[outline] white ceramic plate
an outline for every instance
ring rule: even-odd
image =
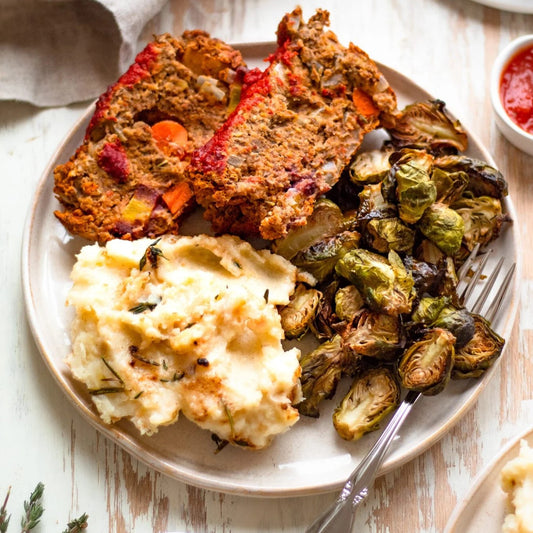
[[[501,533],[504,519],[508,511],[506,504],[507,496],[500,487],[500,473],[505,464],[510,460],[518,456],[520,448],[520,441],[523,439],[527,441],[529,446],[533,448],[533,428],[530,428],[510,441],[488,465],[477,478],[468,494],[457,506],[452,514],[446,527],[445,533],[494,533]]]
[[[379,436],[377,431],[354,443],[346,442],[337,436],[332,426],[331,415],[334,405],[332,401],[325,402],[320,419],[303,418],[290,432],[278,437],[269,449],[253,452],[230,447],[215,455],[209,433],[198,428],[183,417],[174,425],[162,429],[153,437],[141,437],[130,423],[124,421],[110,427],[100,420],[84,387],[72,379],[64,360],[70,346],[69,333],[72,312],[64,306],[70,283],[69,276],[76,254],[84,243],[80,238],[72,238],[52,214],[59,206],[53,195],[53,168],[68,159],[82,140],[85,128],[94,108],[90,106],[60,146],[43,173],[26,223],[22,259],[23,283],[27,313],[36,342],[48,367],[67,397],[93,426],[144,463],[173,477],[193,485],[225,492],[261,496],[291,496],[330,491],[338,488]],[[434,443],[456,423],[472,405],[493,373],[492,368],[482,380],[454,382],[438,397],[421,399],[416,405],[393,445],[380,473],[394,469],[421,453]],[[428,99],[429,94],[400,74],[382,65],[382,70],[397,93],[401,104]],[[495,245],[496,255],[504,255],[508,263],[518,260],[517,236],[513,225],[508,225]],[[509,338],[517,304],[516,281],[504,306],[506,313],[496,324],[498,331]],[[249,65],[261,64],[260,60],[270,54],[273,44],[240,45]],[[471,133],[469,154],[493,163],[489,155]],[[515,218],[512,203],[507,199],[506,210]]]
[[[533,14],[533,0],[473,0],[478,3],[490,7],[506,11],[510,11],[520,13],[529,14]]]

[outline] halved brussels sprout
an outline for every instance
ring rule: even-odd
[[[352,231],[345,231],[332,236],[328,237],[315,243],[308,248],[298,253],[292,260],[293,264],[312,274],[318,282],[322,281],[328,277],[333,271],[338,260],[346,253],[350,250],[358,247],[360,239],[360,233]]]
[[[386,416],[398,407],[400,400],[400,388],[392,372],[386,367],[367,369],[355,378],[349,391],[335,410],[333,416],[333,424],[338,433],[343,439],[353,441],[357,440],[365,434],[378,429],[380,424]]]
[[[408,105],[402,110],[400,118],[395,123],[393,128],[386,128],[392,139],[393,144],[398,147],[407,146],[415,146],[421,148],[425,148],[435,151],[449,148],[453,148],[461,152],[466,150],[468,146],[467,136],[458,120],[453,120],[447,113],[444,102],[440,100],[433,100]]]
[[[458,309],[452,306],[446,306],[440,313],[436,319],[431,323],[432,327],[438,327],[446,329],[452,333],[456,339],[455,345],[456,353],[457,355],[457,350],[465,345],[473,338],[475,330],[475,325],[473,316],[467,309],[463,308]]]
[[[416,308],[411,316],[412,322],[424,324],[428,326],[434,323],[434,322],[445,308],[450,305],[450,298],[445,296],[438,297],[424,297],[420,299]]]
[[[468,180],[466,190],[472,193],[473,196],[489,196],[501,199],[508,194],[508,188],[507,183],[501,172],[489,165],[483,161],[462,155],[448,155],[439,157],[434,162],[435,167],[450,172],[463,172],[467,174]]]
[[[402,386],[407,389],[416,391],[426,395],[434,395],[440,393],[445,387],[449,381],[454,363],[455,352],[454,348],[455,338],[451,332],[441,328],[434,328],[427,331],[422,339],[412,344],[403,354],[398,365],[398,372]]]
[[[318,418],[319,414],[318,406],[321,401],[332,397],[336,391],[337,385],[343,373],[354,373],[359,363],[358,358],[346,350],[340,335],[334,335],[332,339],[323,343],[314,350],[301,358],[300,364],[302,369],[301,378],[301,384],[303,400],[296,406],[302,415]]]
[[[407,223],[412,224],[416,223],[422,216],[427,207],[431,205],[435,202],[437,191],[435,184],[431,181],[429,173],[432,163],[433,157],[426,152],[419,150],[404,150],[394,154],[391,159],[398,155],[399,157],[394,163],[391,169],[391,176],[393,176],[396,182],[396,193],[398,204],[399,215],[402,220]]]
[[[389,218],[397,215],[397,210],[396,205],[386,200],[382,193],[382,184],[380,183],[375,184],[365,185],[363,189],[359,194],[359,207],[357,213],[359,223],[363,228],[365,221],[377,218]]]
[[[458,212],[444,204],[436,203],[427,208],[423,216],[420,220],[418,226],[423,235],[429,239],[441,249],[446,254],[450,256],[454,255],[460,249],[465,229],[465,224],[462,217]]]
[[[336,264],[336,273],[345,278],[359,290],[370,308],[375,311],[393,315],[410,312],[413,296],[413,280],[410,274],[406,269],[397,253],[391,250],[388,255],[388,260],[378,254],[362,249],[357,249],[349,252]]]
[[[468,176],[465,172],[459,171],[455,172],[447,171],[434,167],[431,173],[431,179],[435,185],[437,192],[435,202],[451,205],[455,201],[460,198],[463,192],[466,188],[468,184]]]
[[[348,322],[352,321],[357,312],[364,306],[364,301],[358,289],[353,285],[348,285],[341,288],[336,292],[334,302],[335,300],[335,313],[339,320]]]
[[[306,224],[289,231],[289,233],[284,238],[273,241],[272,250],[287,259],[290,260],[300,251],[309,247],[315,243],[324,239],[335,235],[345,229],[346,220],[340,208],[334,203],[327,199],[321,198],[316,202],[314,211],[308,218]]]
[[[318,290],[311,288],[307,288],[304,284],[300,283],[296,287],[294,292],[291,296],[289,304],[281,308],[279,312],[281,320],[281,324],[287,338],[301,338],[307,331],[310,324],[315,317],[320,302],[321,294]]]
[[[391,249],[400,252],[410,252],[413,247],[415,239],[415,232],[407,226],[398,218],[370,219],[366,225],[366,242],[375,250],[382,253],[388,253]]]
[[[463,244],[470,252],[477,243],[486,244],[495,239],[499,234],[503,223],[510,221],[510,217],[502,212],[502,207],[499,199],[486,196],[472,198],[464,197],[453,204],[452,207],[462,218],[464,222],[464,229]]]
[[[386,175],[390,168],[389,157],[393,150],[391,147],[385,147],[383,148],[359,152],[356,156],[349,168],[350,177],[353,182],[358,184],[379,183]]]
[[[357,353],[365,356],[374,357],[378,359],[391,360],[395,358],[399,352],[405,345],[405,336],[399,318],[395,316],[378,313],[367,310],[363,310],[356,318],[344,335],[345,345]]]
[[[472,339],[464,346],[456,351],[454,365],[452,371],[452,378],[455,379],[478,377],[484,374],[493,364],[501,354],[505,343],[505,340],[493,331],[488,321],[480,315],[473,314],[475,329]]]

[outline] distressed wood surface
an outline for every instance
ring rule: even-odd
[[[0,107],[0,148],[2,155],[2,185],[0,283],[4,294],[0,327],[2,350],[0,361],[0,500],[11,485],[12,531],[17,529],[23,502],[38,481],[45,482],[45,513],[39,531],[62,531],[69,519],[86,511],[90,515],[88,532],[186,532],[190,533],[299,532],[336,497],[332,494],[286,499],[251,499],[192,488],[147,468],[95,431],[70,405],[42,362],[25,318],[20,279],[20,250],[24,222],[40,173],[65,134],[85,108],[84,104],[42,110],[21,103],[1,102]],[[533,362],[529,345],[532,339],[533,217],[532,159],[509,145],[495,128],[489,102],[488,81],[492,63],[499,50],[516,35],[533,32],[533,17],[493,9],[465,0],[399,0],[321,1],[302,1],[306,18],[319,6],[331,11],[332,28],[343,42],[353,41],[374,58],[403,73],[443,101],[488,148],[508,180],[521,232],[523,255],[520,311],[505,357],[475,405],[453,429],[425,453],[395,471],[378,479],[367,501],[361,506],[353,532],[429,533],[442,531],[454,506],[468,492],[473,480],[506,441],[533,423]],[[279,18],[292,6],[281,0],[171,0],[161,15],[149,24],[149,32],[202,28],[229,42],[272,41]]]

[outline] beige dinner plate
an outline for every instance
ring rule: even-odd
[[[460,501],[452,514],[446,527],[445,533],[501,533],[504,519],[508,511],[507,504],[507,496],[501,488],[500,481],[501,470],[507,462],[519,455],[521,439],[527,440],[529,446],[533,448],[533,428],[529,428],[510,441],[487,466],[481,473],[464,499]]]
[[[379,431],[368,435],[356,442],[346,442],[337,435],[332,425],[331,415],[336,402],[325,401],[319,419],[302,418],[290,431],[277,437],[268,449],[253,452],[229,446],[217,455],[209,433],[197,427],[182,417],[177,423],[163,428],[153,437],[141,436],[129,422],[124,421],[111,426],[101,421],[84,386],[73,379],[63,360],[70,350],[69,331],[73,312],[64,305],[71,282],[69,276],[77,253],[85,242],[70,235],[54,217],[53,211],[59,207],[53,193],[53,167],[68,160],[82,140],[87,123],[95,107],[91,105],[60,146],[44,171],[31,206],[25,229],[22,258],[23,284],[27,314],[38,347],[48,367],[67,397],[94,427],[144,463],[172,477],[196,486],[230,493],[261,496],[290,496],[324,492],[339,488],[353,468],[358,464],[379,436]],[[421,453],[443,436],[470,408],[494,372],[493,367],[482,379],[452,382],[445,392],[435,397],[424,397],[416,405],[392,446],[380,473],[394,469]],[[429,94],[404,76],[381,64],[382,70],[397,93],[401,105],[427,99]],[[494,260],[503,254],[508,264],[518,260],[519,248],[515,226],[507,224],[501,236],[494,244]],[[504,305],[505,312],[494,326],[505,337],[509,338],[517,306],[517,276]],[[239,46],[249,65],[265,65],[261,60],[272,51],[273,43]],[[469,131],[470,146],[468,154],[494,164],[490,155]],[[367,145],[380,144],[384,134],[376,132],[368,135]],[[505,208],[515,220],[515,213],[511,200],[506,199]],[[205,225],[196,227],[197,232],[205,231]],[[446,94],[437,96],[445,100]]]
[[[533,0],[473,0],[476,2],[485,6],[506,11],[521,13],[526,14],[533,14]]]

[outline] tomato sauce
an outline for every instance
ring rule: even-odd
[[[500,95],[503,106],[506,112],[513,122],[528,133],[533,134],[533,45],[519,52],[509,61],[502,74],[500,84]]]

